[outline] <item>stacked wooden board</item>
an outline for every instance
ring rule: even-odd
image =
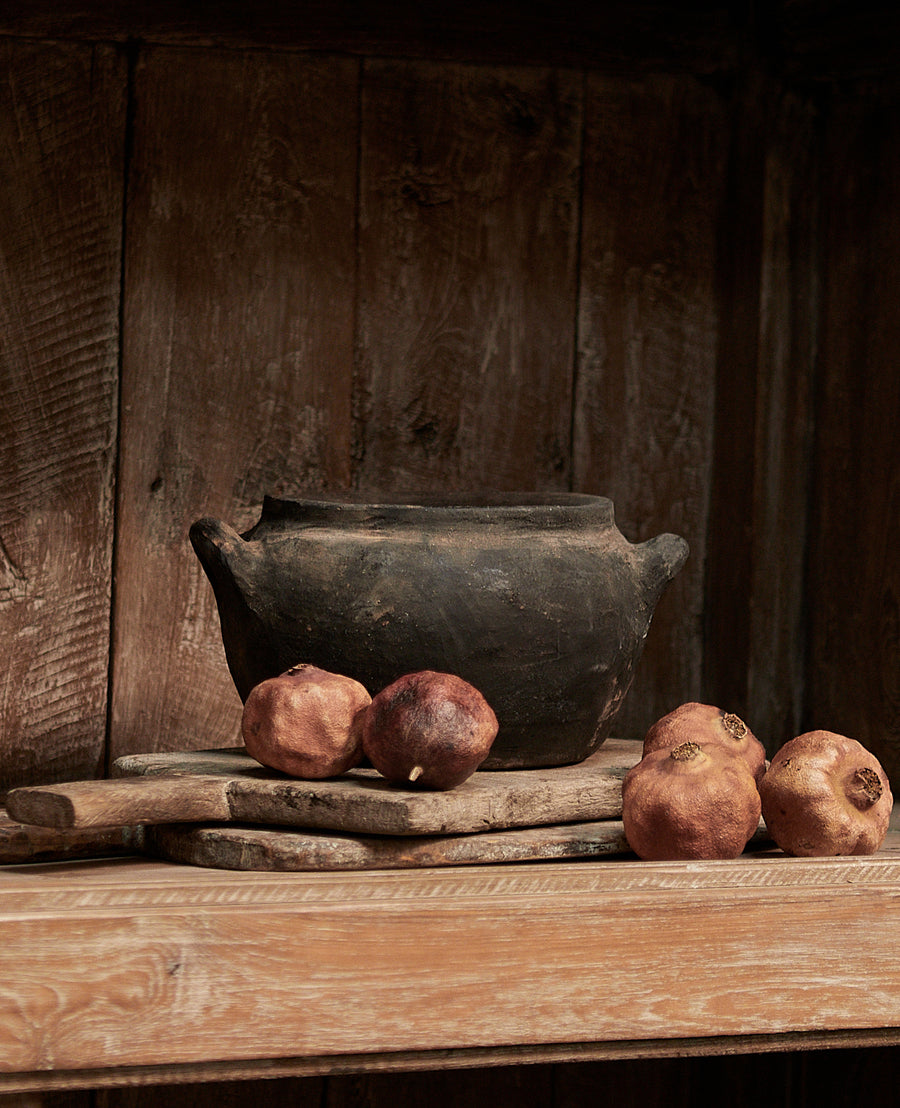
[[[240,749],[133,755],[118,759],[111,779],[14,789],[7,798],[8,815],[22,824],[85,837],[92,829],[108,836],[111,828],[140,828],[128,838],[147,852],[175,861],[226,869],[293,870],[374,869],[588,857],[628,852],[621,822],[621,782],[627,772],[640,758],[641,743],[611,739],[580,765],[553,768],[478,772],[457,788],[443,792],[407,789],[389,783],[371,768],[359,768],[335,780],[305,781],[266,770]]]

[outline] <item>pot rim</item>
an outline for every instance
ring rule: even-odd
[[[376,525],[393,522],[426,523],[430,521],[447,525],[469,522],[486,523],[516,523],[545,527],[608,525],[614,522],[613,504],[609,498],[591,494],[567,492],[508,492],[488,490],[474,492],[374,494],[349,493],[338,498],[282,498],[265,495],[258,526],[298,523],[354,523]]]

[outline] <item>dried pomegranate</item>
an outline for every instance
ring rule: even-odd
[[[643,753],[647,754],[653,750],[668,749],[689,741],[703,745],[710,742],[720,743],[745,759],[757,782],[762,779],[766,766],[766,749],[741,718],[716,706],[693,702],[681,705],[660,719],[648,730],[643,743]]]
[[[760,799],[755,780],[745,760],[735,757],[720,743],[684,742],[677,746],[648,752],[628,773],[623,782],[623,820],[625,835],[630,847],[640,858],[650,860],[706,859],[734,858],[740,854],[759,826]]]
[[[371,697],[363,685],[351,678],[320,669],[312,665],[300,664],[275,677],[263,681],[251,690],[244,705],[241,726],[242,736],[248,753],[263,765],[298,778],[321,779],[340,775],[362,761],[361,713],[370,703]]]
[[[877,758],[856,740],[829,731],[815,730],[791,739],[776,753],[760,785],[763,818],[769,833],[777,845],[787,853],[798,856],[871,854],[879,849],[887,833],[893,800],[888,779]]]
[[[469,683],[455,675],[430,671],[422,671],[401,677],[376,695],[364,714],[362,736],[364,752],[378,772],[393,782],[440,790],[452,789],[467,779],[486,758],[498,730],[496,716],[482,694]]]

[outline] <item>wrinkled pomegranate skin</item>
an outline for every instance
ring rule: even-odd
[[[729,753],[719,743],[697,744],[687,742],[697,750],[692,757],[681,760],[672,756],[682,747],[666,748],[650,752],[626,774],[623,784],[623,826],[629,846],[641,859],[656,861],[729,859],[738,857],[759,826],[761,804],[754,777],[744,760]]]
[[[393,782],[426,789],[447,790],[462,784],[485,761],[498,730],[496,715],[478,690],[457,676],[429,670],[403,676],[377,694],[363,716],[362,739],[364,753],[381,775]]]
[[[764,747],[745,722],[735,715],[713,705],[694,702],[688,702],[679,706],[655,722],[646,733],[643,742],[643,755],[659,749],[669,749],[686,741],[694,741],[703,744],[716,741],[745,759],[757,782],[761,780],[766,768],[766,752]]]
[[[321,779],[338,776],[362,761],[361,714],[371,701],[368,691],[356,680],[307,665],[299,665],[278,676],[262,682],[251,690],[244,705],[241,724],[242,737],[248,753],[263,765],[300,779]]]
[[[786,743],[775,755],[760,785],[763,819],[773,840],[785,853],[797,856],[867,855],[877,852],[887,835],[893,801],[889,781],[877,758],[855,740],[829,731],[817,730],[802,734]],[[880,784],[868,798],[860,794],[857,778],[858,771]]]

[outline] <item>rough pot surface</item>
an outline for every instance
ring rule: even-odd
[[[228,665],[242,700],[254,685],[287,669],[297,658],[360,681],[372,696],[404,674],[427,670],[456,674],[479,690],[497,714],[500,729],[484,768],[511,768],[560,765],[584,760],[603,742],[631,682],[658,599],[689,555],[685,540],[665,534],[641,544],[629,544],[616,527],[609,499],[582,495],[499,494],[467,498],[434,498],[374,503],[265,500],[260,521],[242,536],[220,521],[202,518],[191,527],[191,541],[215,592]]]

